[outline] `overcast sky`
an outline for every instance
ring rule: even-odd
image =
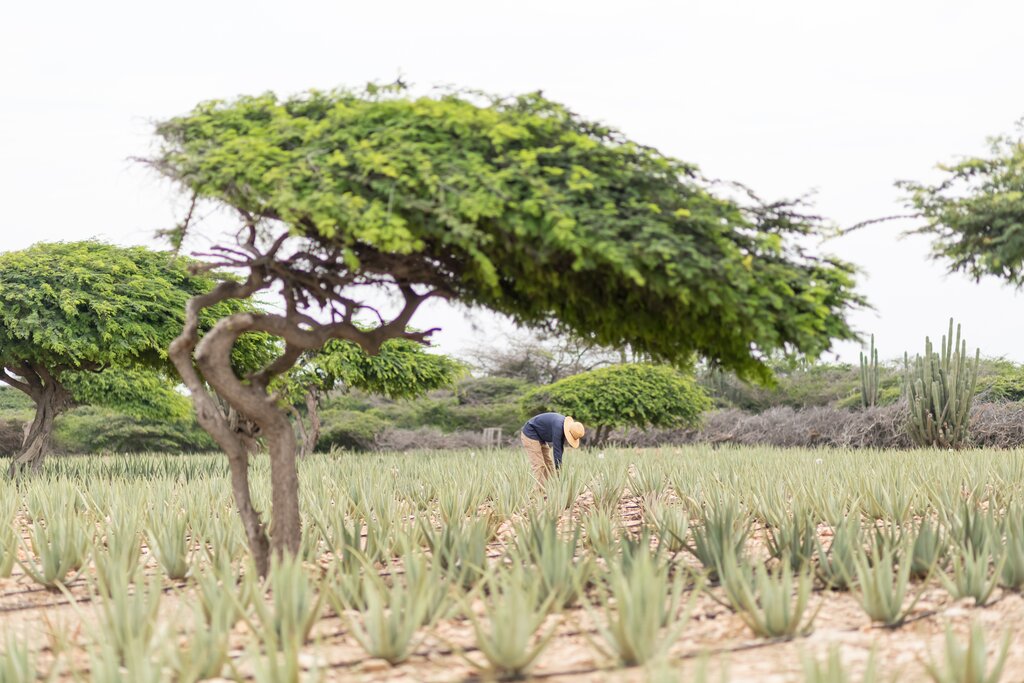
[[[38,241],[98,237],[126,244],[156,244],[154,232],[179,220],[183,207],[171,188],[128,159],[152,148],[152,121],[185,112],[201,100],[274,90],[279,94],[403,78],[421,87],[451,84],[506,94],[540,89],[585,115],[613,125],[639,141],[700,166],[707,175],[744,182],[766,197],[795,196],[814,189],[817,210],[842,226],[903,211],[895,179],[933,179],[935,163],[985,151],[987,135],[1009,132],[1024,112],[1021,35],[1024,3],[1005,2],[676,2],[526,1],[498,3],[445,0],[378,2],[178,0],[167,2],[6,2],[0,12],[0,251],[22,248]],[[876,334],[883,358],[922,348],[924,334],[941,335],[950,315],[963,322],[968,341],[985,353],[1024,361],[1024,298],[994,280],[976,284],[927,260],[927,243],[919,238],[898,239],[908,224],[892,221],[828,243],[824,248],[861,266],[860,288],[875,307],[852,318],[859,331]],[[413,322],[445,328],[437,338],[443,350],[454,353],[492,339],[509,326],[489,315],[434,306]],[[856,361],[856,343],[836,348],[842,359]]]

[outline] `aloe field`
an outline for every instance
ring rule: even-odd
[[[463,680],[527,677],[557,680],[710,680],[867,681],[877,680],[996,681],[1001,673],[1024,670],[1019,589],[1024,583],[1024,453],[1000,451],[798,451],[694,448],[590,451],[575,454],[542,493],[536,490],[519,451],[427,451],[402,455],[311,455],[300,465],[304,535],[299,558],[275,562],[265,583],[252,570],[222,457],[149,455],[51,459],[40,476],[1,486],[0,503],[6,521],[0,546],[1,681],[52,680],[132,681]],[[256,506],[268,505],[269,490],[254,488]],[[254,479],[265,481],[265,460],[255,461]]]

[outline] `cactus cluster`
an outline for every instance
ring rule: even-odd
[[[860,352],[861,403],[863,408],[873,407],[877,405],[879,394],[879,382],[880,372],[878,360],[878,353],[875,347],[875,337],[871,335],[869,353]]]
[[[950,319],[948,334],[942,337],[939,353],[935,352],[930,339],[926,338],[924,357],[916,356],[912,364],[906,353],[904,360],[904,389],[909,408],[908,432],[917,445],[947,448],[957,448],[967,439],[971,404],[975,393],[980,361],[980,349],[971,359],[967,354],[967,343],[961,340],[961,329],[957,324],[955,342],[953,336],[954,321]]]

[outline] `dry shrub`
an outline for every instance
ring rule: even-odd
[[[828,407],[814,407],[802,409],[779,406],[755,415],[734,409],[713,412],[707,415],[701,428],[694,430],[619,430],[611,435],[609,442],[627,446],[651,446],[702,443],[709,444],[765,445],[780,447],[806,447],[883,448],[905,449],[914,447],[905,431],[907,415],[904,404],[856,410]],[[980,403],[971,408],[970,445],[977,447],[1008,448],[1024,446],[1024,403]]]
[[[376,449],[386,451],[404,451],[416,449],[458,449],[483,448],[484,444],[482,432],[476,432],[458,431],[446,433],[435,427],[420,427],[415,429],[388,428],[376,436]]]
[[[0,455],[12,455],[19,452],[23,443],[25,432],[23,423],[11,420],[0,422]]]

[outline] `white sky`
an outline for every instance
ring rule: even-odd
[[[187,111],[200,100],[273,90],[282,95],[308,89],[391,80],[398,75],[419,86],[455,84],[504,94],[539,89],[587,116],[612,124],[637,140],[700,166],[707,175],[745,182],[765,197],[794,196],[815,189],[817,210],[842,226],[902,211],[894,179],[931,179],[935,163],[985,151],[985,136],[1009,131],[1024,111],[1021,35],[1024,2],[885,2],[696,2],[521,0],[515,3],[397,0],[393,2],[181,0],[172,3],[59,1],[4,3],[0,11],[0,250],[20,249],[37,241],[99,237],[126,244],[154,244],[153,233],[180,219],[182,206],[170,188],[127,157],[146,153],[152,143],[151,122]],[[831,242],[827,249],[862,266],[861,288],[876,309],[855,315],[856,328],[876,335],[883,358],[921,349],[924,334],[941,335],[951,314],[963,323],[968,341],[986,353],[1024,361],[1024,302],[1016,292],[992,280],[979,285],[926,260],[926,241],[897,238],[906,223],[889,223]],[[413,322],[421,327],[441,325],[440,348],[451,353],[491,340],[508,326],[489,315],[434,306]],[[836,349],[844,360],[856,361],[858,347],[853,343]]]

